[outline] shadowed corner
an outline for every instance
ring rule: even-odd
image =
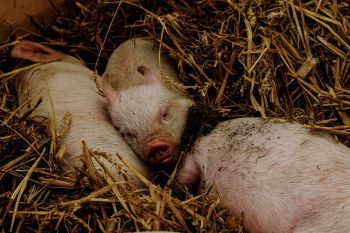
[[[199,137],[204,136],[210,133],[220,121],[225,120],[219,111],[207,105],[203,104],[196,104],[188,110],[186,123],[183,132],[181,139],[181,151],[187,151],[191,149],[194,143]]]

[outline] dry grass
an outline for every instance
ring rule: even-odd
[[[54,23],[37,25],[42,28],[40,33],[29,33],[25,38],[45,43],[63,51],[83,58],[90,68],[102,73],[111,51],[123,41],[134,36],[148,36],[158,41],[176,63],[185,86],[197,101],[211,105],[228,117],[255,116],[288,118],[307,124],[310,128],[330,133],[350,147],[350,5],[344,1],[314,0],[306,1],[279,0],[207,1],[145,1],[127,0],[123,1],[83,0],[73,3],[72,10],[64,14],[59,13]],[[165,229],[195,232],[219,232],[240,231],[239,220],[228,219],[226,211],[217,208],[217,202],[209,203],[202,197],[187,197],[185,202],[174,198],[169,188],[163,189],[150,183],[145,191],[127,187],[128,191],[117,182],[92,180],[88,173],[76,182],[62,176],[52,156],[57,150],[55,137],[43,126],[17,114],[17,102],[8,84],[16,62],[9,58],[9,51],[18,38],[11,37],[0,44],[0,79],[1,83],[0,104],[0,223],[2,232],[39,232],[43,231],[72,232],[120,232],[136,230]]]

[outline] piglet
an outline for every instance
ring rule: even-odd
[[[35,120],[41,121],[45,118],[52,122],[58,133],[64,125],[64,118],[67,113],[71,115],[71,123],[69,129],[64,135],[60,137],[59,145],[65,147],[65,154],[60,162],[65,171],[75,176],[77,168],[81,169],[83,165],[82,158],[82,141],[85,141],[87,145],[93,149],[101,152],[105,152],[111,155],[110,159],[100,158],[112,177],[117,180],[122,178],[120,167],[126,170],[126,176],[130,184],[140,187],[144,184],[128,169],[124,165],[117,156],[121,156],[124,160],[145,177],[150,178],[151,172],[147,167],[133,152],[111,123],[108,116],[106,99],[98,93],[96,86],[93,78],[95,74],[75,58],[58,52],[40,44],[28,41],[22,41],[13,48],[11,56],[37,62],[51,62],[53,63],[43,64],[21,73],[15,77],[14,83],[18,93],[18,99],[21,113],[27,112],[42,97],[42,101],[30,116]],[[95,167],[103,174],[103,168],[94,160]],[[98,82],[101,77],[97,77]]]
[[[211,199],[219,197],[222,206],[228,208],[231,215],[237,217],[243,212],[244,219],[243,223],[248,232],[286,233],[291,232],[348,232],[350,216],[350,149],[322,132],[315,132],[304,128],[301,124],[288,122],[277,119],[265,120],[258,118],[239,118],[219,123],[207,136],[199,138],[181,163],[175,178],[178,185],[195,190]]]
[[[180,149],[180,140],[186,117],[189,107],[193,105],[193,101],[188,97],[184,91],[176,88],[176,83],[179,83],[176,70],[166,58],[163,54],[158,60],[158,49],[153,49],[153,43],[139,38],[133,40],[129,40],[120,45],[113,53],[108,62],[103,78],[103,89],[108,102],[108,109],[110,114],[111,120],[133,150],[147,163],[151,165],[157,165],[161,167],[167,167],[177,161]]]

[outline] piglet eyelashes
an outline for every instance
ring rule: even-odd
[[[169,121],[171,118],[171,114],[169,110],[169,107],[161,107],[159,110],[157,120],[158,118],[159,123],[161,123],[163,121]]]
[[[167,111],[162,114],[162,119],[165,121],[167,121],[171,119],[171,114]]]
[[[129,131],[128,131],[124,133],[123,132],[123,136],[130,138],[136,138],[136,134]]]

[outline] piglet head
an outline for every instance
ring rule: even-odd
[[[108,79],[108,73],[104,73],[102,85],[107,99],[109,112],[112,122],[133,150],[147,163],[151,165],[158,165],[167,166],[175,163],[178,157],[180,149],[180,142],[181,136],[185,123],[188,109],[193,105],[193,101],[187,97],[173,91],[169,89],[165,86],[160,78],[155,76],[151,70],[144,66],[140,66],[137,70],[145,77],[145,84],[132,87],[119,92],[115,91],[109,84]]]

